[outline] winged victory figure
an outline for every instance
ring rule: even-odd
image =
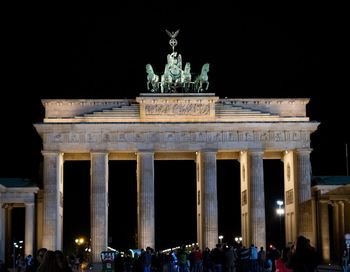
[[[168,34],[171,39],[175,39],[179,32],[179,28],[178,30],[174,32],[169,32],[171,31],[166,30],[167,35]]]

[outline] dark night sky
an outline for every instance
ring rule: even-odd
[[[5,21],[2,42],[3,46],[3,73],[0,110],[2,121],[1,145],[2,153],[1,177],[38,178],[41,158],[41,141],[32,124],[42,121],[44,110],[41,104],[41,98],[135,98],[138,94],[146,91],[145,64],[151,63],[156,73],[161,74],[166,60],[166,55],[171,51],[165,29],[172,31],[180,29],[176,51],[182,54],[183,62],[190,61],[193,72],[199,72],[202,63],[210,62],[210,91],[221,97],[238,98],[311,98],[307,110],[310,119],[321,122],[317,132],[312,135],[312,153],[311,158],[314,175],[345,175],[345,143],[350,143],[348,102],[345,97],[349,85],[345,78],[344,62],[348,61],[348,46],[344,7],[304,5],[252,7],[248,9],[213,4],[204,8],[199,7],[163,6],[152,4],[148,7],[136,6],[114,9],[112,16],[72,16],[64,12],[42,13],[33,8],[13,11],[9,10]],[[194,203],[194,188],[195,164],[189,161],[175,162],[155,162],[156,182],[156,220],[159,246],[168,246],[177,241],[195,239]],[[129,210],[136,212],[136,182],[135,166],[135,162],[112,162],[109,180],[124,180],[119,184],[110,182],[110,221],[115,220],[110,226],[113,246],[130,247],[136,215]],[[65,205],[76,208],[66,209],[66,216],[76,220],[65,223],[65,233],[69,239],[80,233],[88,234],[89,218],[84,213],[89,205],[89,197],[74,198],[78,181],[82,191],[88,195],[89,185],[89,162],[70,162],[65,165],[66,184],[65,191]],[[218,166],[219,214],[220,231],[226,237],[239,234],[239,214],[226,206],[239,206],[238,182],[239,178],[238,161],[219,161]],[[268,160],[265,164],[266,172],[265,180],[268,184],[267,202],[272,203],[283,194],[279,182],[282,178],[282,171],[270,171],[281,166],[281,162]],[[268,238],[272,241],[277,222],[273,212],[273,208],[270,204],[266,207],[272,226],[268,228]],[[165,180],[176,183],[170,195]],[[180,169],[172,178],[165,175],[175,167]],[[174,227],[181,235],[173,235]],[[182,220],[180,212],[184,212]]]

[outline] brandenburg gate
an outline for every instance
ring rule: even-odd
[[[63,194],[63,162],[70,160],[91,160],[91,228],[92,248],[95,258],[99,260],[99,252],[107,248],[108,160],[137,160],[137,189],[138,247],[155,246],[154,205],[154,160],[190,159],[195,161],[197,166],[197,237],[200,246],[212,248],[217,242],[218,233],[217,206],[216,160],[233,159],[240,161],[241,183],[241,216],[243,241],[247,245],[253,243],[258,246],[265,246],[265,213],[263,159],[281,159],[284,163],[284,184],[286,208],[286,241],[294,241],[300,231],[300,222],[309,222],[310,217],[302,218],[298,206],[311,198],[310,134],[317,129],[318,123],[310,122],[305,113],[307,99],[220,99],[211,93],[189,94],[168,93],[164,94],[145,93],[133,100],[43,100],[46,112],[43,123],[34,125],[43,139],[44,175],[44,194],[42,246],[53,249],[62,248]]]
[[[137,160],[137,226],[138,248],[155,247],[154,160],[192,160],[196,162],[196,195],[197,241],[201,248],[215,248],[218,238],[217,160],[239,160],[240,167],[241,228],[244,245],[266,246],[266,227],[263,160],[268,159],[281,159],[284,164],[285,228],[286,241],[295,241],[298,235],[304,234],[314,242],[316,235],[314,230],[315,220],[310,214],[311,185],[310,142],[310,134],[316,130],[319,123],[310,121],[306,114],[307,99],[221,99],[213,93],[207,92],[209,84],[207,76],[209,64],[205,64],[200,75],[193,81],[190,77],[186,82],[186,69],[182,70],[181,55],[175,52],[173,43],[173,53],[168,55],[168,61],[161,77],[154,74],[151,65],[147,65],[147,92],[141,93],[134,99],[50,99],[42,100],[45,110],[45,117],[42,123],[35,124],[36,129],[43,139],[44,177],[42,220],[41,246],[51,249],[62,249],[64,212],[63,207],[63,165],[65,161],[76,160],[89,160],[91,164],[91,242],[93,261],[100,262],[100,251],[106,250],[108,241],[108,166],[110,160]],[[175,40],[176,33],[170,33],[172,39]]]

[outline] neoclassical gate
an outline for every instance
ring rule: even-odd
[[[91,241],[93,261],[100,262],[99,253],[107,248],[108,232],[108,160],[137,160],[137,188],[138,246],[142,248],[155,246],[154,189],[154,161],[160,159],[193,159],[197,166],[196,196],[197,240],[201,248],[213,248],[217,242],[218,236],[217,188],[216,161],[222,159],[232,159],[240,161],[241,220],[242,237],[245,245],[266,246],[265,201],[263,159],[281,159],[284,163],[285,229],[286,241],[294,241],[299,234],[303,234],[310,238],[311,242],[315,242],[315,220],[312,214],[311,192],[310,135],[316,130],[319,123],[310,121],[306,114],[307,99],[221,99],[213,93],[142,93],[135,99],[100,100],[68,99],[51,99],[42,101],[45,108],[45,118],[42,123],[34,125],[43,140],[44,180],[43,220],[41,246],[51,249],[62,249],[63,195],[63,163],[69,160],[91,160]]]

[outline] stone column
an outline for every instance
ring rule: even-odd
[[[4,204],[0,202],[1,207],[0,208],[0,260],[6,261],[5,260],[5,229],[6,223],[5,210],[6,209],[2,206],[6,204]],[[1,193],[0,191],[0,195],[1,197]]]
[[[339,213],[339,226],[340,240],[340,245],[344,242],[345,228],[345,218],[344,201],[338,201]]]
[[[323,260],[327,263],[331,262],[330,261],[330,242],[329,223],[328,202],[329,201],[321,200],[319,202],[319,222],[318,222],[320,229],[319,237],[320,241],[320,247],[322,250],[322,260]]]
[[[297,227],[298,235],[303,235],[310,239],[312,244],[314,245],[315,237],[315,231],[313,228],[313,222],[315,222],[315,215],[312,211],[311,194],[311,168],[310,157],[311,149],[300,149],[295,152],[296,156],[297,168],[297,183],[298,209],[297,213],[298,219],[298,225]]]
[[[344,241],[345,229],[345,222],[344,205],[344,201],[339,200],[338,202],[337,200],[338,212],[338,222],[339,220],[338,227],[338,231],[339,235],[337,236],[338,242],[338,260],[341,261],[344,248],[345,244],[344,246],[345,239]]]
[[[250,196],[250,217],[251,221],[250,223],[251,243],[252,243],[259,248],[262,246],[266,249],[266,234],[265,211],[265,206],[264,183],[263,155],[263,151],[250,150],[250,166],[249,170],[250,182],[250,189],[248,193]]]
[[[291,243],[295,242],[297,238],[298,228],[298,222],[297,218],[298,208],[298,199],[297,195],[298,193],[298,189],[296,177],[296,158],[295,153],[291,150],[287,150],[283,152],[284,174],[284,193],[285,197],[284,199],[285,207],[284,205],[285,213],[285,228],[286,242]]]
[[[34,234],[35,230],[34,225],[34,215],[35,217],[34,208],[34,203],[25,203],[25,241],[24,250],[25,256],[31,255],[34,256],[33,254],[34,244]]]
[[[203,249],[204,247],[214,248],[218,242],[218,212],[217,189],[217,174],[216,151],[202,151],[197,153],[196,164],[197,162],[197,233],[199,246]]]
[[[43,228],[44,224],[43,219],[43,210],[44,212],[43,205],[43,190],[39,190],[37,194],[36,203],[36,248],[38,249],[43,247],[42,241],[43,233]]]
[[[102,152],[94,152],[90,154],[91,156],[91,165],[90,169],[91,181],[91,238],[92,262],[95,263],[101,263],[100,255],[101,251],[107,250],[108,242],[108,153]]]
[[[298,200],[299,204],[311,199],[311,172],[312,174],[311,167],[310,156],[311,150],[309,149],[300,149],[296,151],[297,163],[298,175],[297,173],[298,179]]]
[[[62,238],[63,226],[62,227],[63,214],[63,153],[55,152],[43,151],[44,162],[43,169],[44,173],[43,180],[44,185],[43,214],[43,235],[42,246],[50,250],[62,250]]]
[[[337,201],[333,201],[332,205],[333,209],[333,221],[332,219],[333,225],[333,244],[334,248],[333,255],[334,260],[332,261],[340,262],[341,260],[341,254],[343,245],[344,237],[340,231],[341,227],[341,219],[340,221],[341,215],[341,206],[339,202]]]
[[[138,248],[144,248],[148,247],[155,248],[155,223],[154,200],[154,153],[147,151],[141,151],[137,153],[137,207],[138,229]]]
[[[12,212],[14,208],[14,204],[13,203],[9,203],[5,205],[6,209],[5,207],[5,242],[6,240],[5,249],[5,257],[7,257],[11,255],[13,251],[13,243],[14,241],[12,239]],[[7,258],[6,262],[9,262],[9,259]],[[11,260],[12,262],[12,257]]]
[[[350,233],[350,200],[345,200],[344,203],[344,225],[345,233]]]
[[[250,246],[251,237],[250,236],[250,214],[249,212],[250,208],[250,204],[248,200],[248,192],[250,189],[250,184],[249,180],[250,178],[248,175],[248,168],[250,167],[250,163],[249,156],[247,151],[241,151],[239,160],[240,164],[240,176],[241,210],[241,224],[242,240],[242,244],[246,247]]]

